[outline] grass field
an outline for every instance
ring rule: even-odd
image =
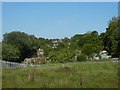
[[[26,67],[8,68],[3,68],[2,75],[2,88],[118,88],[118,63],[116,62],[112,62],[96,63],[92,63],[84,62],[86,63],[75,62],[75,63],[57,64],[50,64],[43,66],[37,66],[31,67],[33,66]]]

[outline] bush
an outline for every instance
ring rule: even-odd
[[[20,52],[19,49],[15,46],[9,44],[3,43],[2,44],[2,59],[6,61],[14,61],[19,62],[20,60],[19,61],[20,56]]]
[[[77,61],[82,62],[82,61],[86,61],[87,59],[86,55],[82,54],[77,57]]]

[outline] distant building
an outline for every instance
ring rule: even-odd
[[[105,59],[111,58],[111,55],[108,55],[108,52],[105,50],[101,51],[100,50],[99,54],[95,54],[93,57],[94,60]]]
[[[37,56],[39,57],[43,55],[44,55],[44,53],[43,49],[41,49],[39,48],[37,52]]]
[[[55,48],[57,48],[59,41],[60,43],[59,39],[52,39],[53,47],[52,45],[53,50]]]
[[[101,51],[99,53],[100,58],[103,59],[111,58],[111,55],[108,55],[108,52],[105,50]]]

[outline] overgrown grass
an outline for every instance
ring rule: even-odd
[[[2,79],[2,87],[5,88],[118,88],[118,63],[116,62],[112,63],[114,62],[95,63],[87,63],[89,62],[80,63],[74,62],[76,63],[57,64],[49,64],[45,66],[27,67],[8,68],[3,68]]]

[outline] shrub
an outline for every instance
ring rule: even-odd
[[[77,57],[77,61],[81,61],[80,62],[82,61],[86,61],[87,59],[86,55],[82,54]]]

